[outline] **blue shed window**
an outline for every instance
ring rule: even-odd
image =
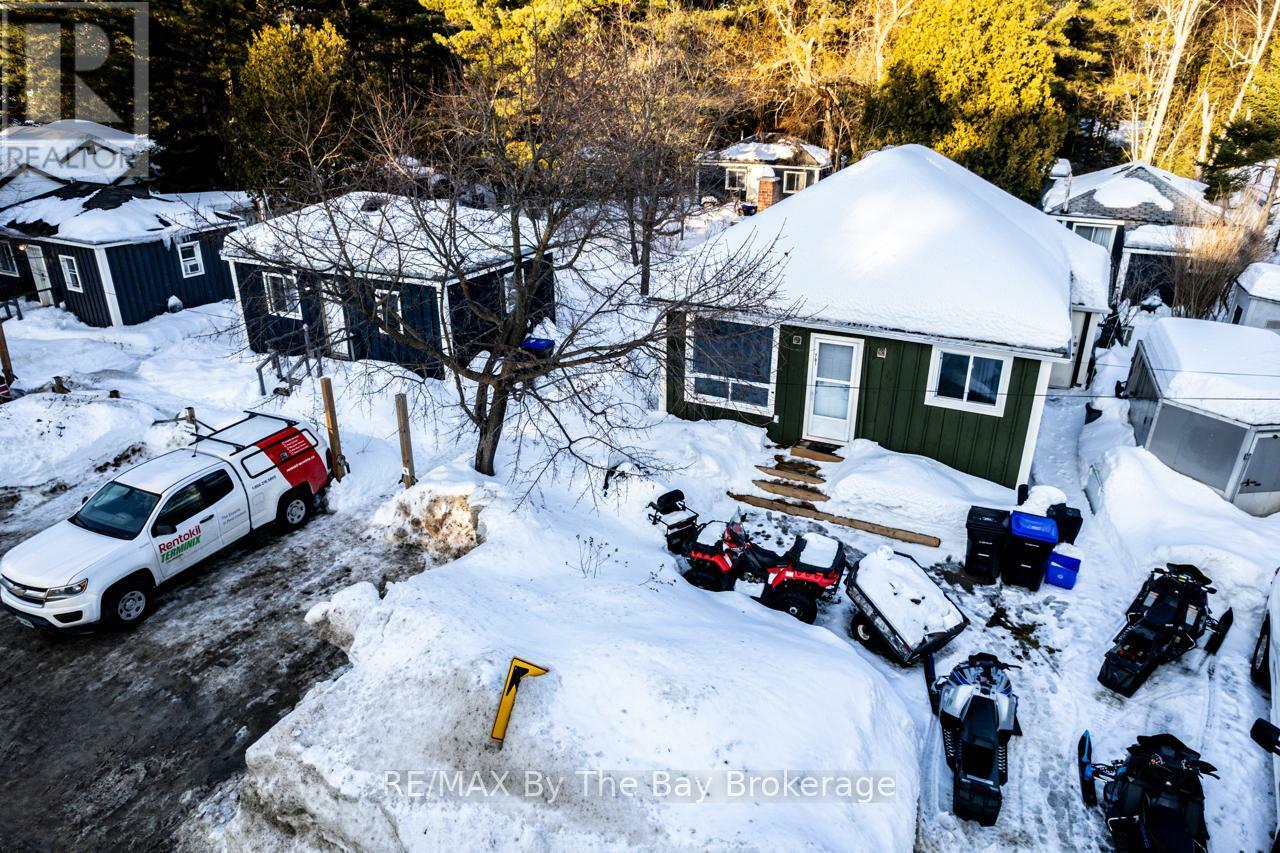
[[[721,320],[694,319],[690,325],[688,340],[687,396],[695,400],[721,407],[759,413],[771,413],[773,404],[773,378],[775,366],[774,329]]]
[[[178,245],[178,252],[182,274],[184,278],[194,277],[204,274],[204,266],[199,243],[194,241]]]
[[[262,277],[268,312],[281,316],[301,318],[300,301],[297,280],[293,276],[280,273],[263,273]]]
[[[11,244],[6,242],[0,242],[0,274],[11,276],[19,276],[18,267],[14,250]]]

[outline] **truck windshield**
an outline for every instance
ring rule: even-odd
[[[113,481],[101,489],[69,520],[74,524],[90,531],[122,539],[134,539],[143,528],[159,500],[159,495],[144,491]]]

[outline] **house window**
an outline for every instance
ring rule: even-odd
[[[773,409],[773,378],[776,365],[773,329],[726,321],[695,319],[690,325],[688,340],[689,351],[686,395],[692,400],[719,407],[769,415]]]
[[[1076,234],[1110,251],[1113,243],[1115,232],[1115,226],[1104,225],[1104,226],[1079,223],[1074,223],[1073,229]]]
[[[200,250],[200,244],[194,241],[178,245],[178,251],[183,278],[198,276],[204,273],[203,261]]]
[[[83,293],[82,281],[79,273],[76,259],[72,256],[66,255],[60,255],[59,260],[67,290],[79,293]]]
[[[999,416],[1003,414],[1007,394],[1012,356],[998,356],[934,347],[925,401],[926,405],[936,406]]]
[[[728,168],[726,171],[726,178],[725,189],[731,191],[743,191],[746,187],[746,170],[737,168]]]
[[[380,331],[384,334],[403,333],[404,329],[401,307],[401,292],[382,289],[374,289],[374,309]]]
[[[15,254],[12,245],[6,242],[0,242],[0,274],[11,276],[18,276],[19,272]]]
[[[280,273],[264,273],[262,277],[268,312],[276,315],[300,318],[301,314],[299,293],[296,277]]]
[[[783,194],[791,194],[797,192],[803,189],[807,186],[806,177],[806,173],[802,171],[785,171],[783,174]]]

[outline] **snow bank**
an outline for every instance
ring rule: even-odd
[[[907,851],[913,847],[918,776],[915,730],[900,699],[847,642],[733,593],[710,594],[679,582],[651,527],[549,506],[519,515],[507,500],[491,499],[479,515],[483,544],[459,560],[391,586],[381,601],[367,584],[340,594],[308,618],[349,650],[351,670],[318,688],[249,751],[240,814],[224,832],[228,847],[262,849],[287,838],[294,846],[378,849],[572,849],[839,848],[855,838],[870,849]],[[775,775],[783,768],[894,777],[896,795],[862,804],[841,798],[780,800],[730,789],[730,772]],[[509,660],[515,654],[551,669],[548,675],[523,681],[504,750],[488,748],[488,734]],[[507,794],[463,796],[426,791],[436,771],[511,775]],[[692,775],[712,785],[706,800],[664,796],[661,780],[666,772]],[[594,773],[637,779],[637,796],[599,796]],[[596,574],[580,572],[580,542],[589,534],[607,556]],[[531,777],[561,785],[554,793],[525,786]],[[639,520],[643,501],[637,495],[626,509]],[[420,772],[417,789],[403,787]]]
[[[148,432],[155,418],[154,409],[133,401],[108,399],[102,394],[90,395],[41,393],[21,397],[0,407],[0,486],[45,486],[57,481],[75,481],[89,466],[109,461]]]
[[[1143,339],[1143,348],[1164,398],[1182,404],[1249,424],[1265,425],[1280,424],[1280,376],[1275,374],[1275,367],[1280,364],[1280,336],[1269,330],[1187,318],[1163,318],[1153,323]]]

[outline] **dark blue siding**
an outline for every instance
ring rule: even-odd
[[[228,265],[221,260],[219,252],[227,229],[217,229],[170,242],[154,241],[105,249],[124,324],[138,323],[167,312],[170,296],[176,296],[187,308],[232,298],[233,290]],[[204,265],[204,274],[183,278],[178,255],[178,245],[193,240],[199,243]]]
[[[367,358],[400,364],[430,376],[443,377],[443,370],[440,364],[419,348],[402,342],[383,332],[371,318],[374,304],[374,291],[378,289],[398,290],[400,294],[400,314],[403,319],[407,335],[421,338],[435,348],[440,348],[441,334],[438,290],[432,285],[416,282],[404,282],[397,286],[388,282],[365,280],[358,282],[363,310],[353,302],[346,307],[346,319],[352,343],[352,358]]]
[[[242,311],[244,315],[249,344],[253,351],[261,353],[273,350],[290,355],[302,354],[305,350],[306,338],[303,331],[305,326],[312,342],[317,343],[323,340],[322,311],[320,300],[314,291],[313,277],[304,273],[298,275],[301,318],[276,315],[269,311],[261,273],[277,271],[270,268],[239,262],[235,263]]]
[[[12,251],[18,268],[18,276],[13,276],[0,273],[0,299],[10,299],[28,295],[35,296],[34,282],[31,276],[29,262],[24,251],[19,250],[19,246],[24,245],[20,240],[0,238],[0,242],[8,245]]]
[[[27,245],[40,245],[44,251],[45,261],[52,284],[55,301],[65,304],[65,308],[86,324],[97,327],[108,327],[113,324],[99,273],[95,250],[80,247],[34,240],[28,240]],[[75,258],[83,292],[79,293],[66,288],[60,257],[68,255]]]
[[[503,281],[510,272],[511,267],[470,276],[465,283],[453,282],[448,287],[450,306],[450,325],[452,341],[456,351],[466,360],[491,344],[495,331],[493,324],[484,314],[489,312],[501,318],[506,316],[506,298]],[[545,318],[555,320],[555,300],[554,273],[549,264],[530,260],[524,263],[525,277],[538,276],[537,289],[530,307],[529,330],[535,327]],[[540,266],[540,271],[535,271],[535,265]]]

